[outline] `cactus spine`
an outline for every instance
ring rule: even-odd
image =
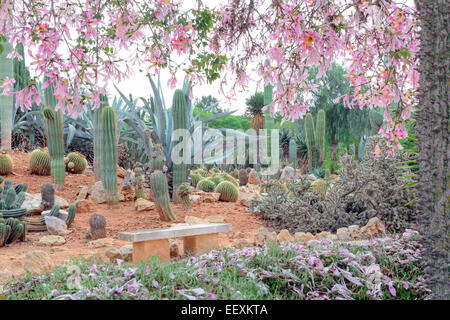
[[[101,127],[101,143],[103,151],[101,157],[102,180],[105,191],[107,202],[110,205],[116,204],[118,200],[117,189],[117,149],[116,126],[116,117],[115,110],[111,107],[104,107],[101,116],[102,120]]]
[[[309,112],[305,117],[305,125],[306,145],[307,143],[310,170],[320,167],[323,160],[323,156],[325,139],[325,110],[319,110],[317,115],[316,124],[315,126],[312,115]]]
[[[45,175],[50,175],[51,171],[51,162],[50,155],[47,150],[42,148],[40,148],[33,150],[29,155],[29,168],[32,174]]]
[[[95,177],[95,181],[100,181],[102,178],[101,160],[102,154],[101,131],[101,115],[104,107],[108,105],[108,100],[106,95],[100,95],[100,107],[96,109],[91,111],[92,115],[94,131],[94,162],[93,164]]]
[[[0,115],[1,137],[1,149],[5,152],[11,151],[11,139],[12,125],[13,111],[14,97],[9,95],[4,95],[0,94],[0,106],[1,110]],[[2,53],[0,55],[0,79],[5,80],[7,76],[10,79],[14,79],[14,63],[13,59],[8,59],[7,55],[12,52],[13,49],[10,43],[6,41],[7,42],[1,42],[0,45],[2,45],[3,49]],[[14,89],[10,90],[13,91]]]
[[[182,90],[176,90],[173,97],[173,127],[174,131],[180,129],[186,130],[188,124],[187,115],[187,111],[186,102],[184,94]],[[173,168],[173,187],[176,191],[180,185],[186,181],[186,171],[185,154],[180,154],[176,156],[181,160],[181,163],[175,163],[178,161],[174,161]],[[179,143],[186,145],[186,136],[182,136],[182,142],[179,141],[174,141],[175,145]],[[175,194],[174,200],[179,200],[177,191]],[[186,152],[186,148],[183,148],[183,152]]]
[[[219,200],[224,201],[232,202],[236,202],[238,200],[239,196],[239,191],[235,185],[228,181],[222,181],[222,182],[218,184],[215,190],[215,192],[221,193],[220,194]]]

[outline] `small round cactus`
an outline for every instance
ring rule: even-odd
[[[83,172],[86,168],[87,164],[87,161],[84,155],[78,152],[73,152],[69,153],[65,159],[65,160],[67,171],[78,174]]]
[[[235,202],[238,200],[239,196],[239,191],[235,185],[228,181],[223,181],[216,187],[215,192],[220,193],[220,195],[219,200],[222,201]]]
[[[221,176],[222,180],[231,182],[231,183],[237,187],[239,187],[239,183],[238,182],[233,176],[229,174],[224,172],[224,173],[221,174]]]
[[[192,186],[196,187],[199,181],[203,179],[204,178],[200,175],[194,172],[190,174],[190,175]]]
[[[51,171],[51,161],[49,151],[43,148],[39,148],[34,150],[29,154],[29,168],[31,172],[31,174],[44,175],[50,175]]]
[[[178,195],[182,201],[183,206],[185,210],[187,210],[191,209],[191,205],[189,195],[193,191],[193,187],[192,187],[187,183],[182,183],[178,188],[177,193],[179,194]]]
[[[194,173],[196,173],[203,177],[209,177],[209,173],[205,170],[203,169],[199,169]]]
[[[205,179],[200,180],[197,185],[197,189],[207,192],[213,192],[214,190],[215,185],[214,182],[213,182],[207,178],[203,178]]]
[[[247,170],[243,169],[240,169],[238,175],[240,187],[241,186],[247,185],[248,181],[248,174]]]
[[[10,155],[4,152],[1,152],[0,155],[0,174],[3,175],[7,175],[11,173],[13,167],[13,163],[12,159]]]
[[[222,183],[223,179],[220,175],[215,175],[208,178],[208,179],[213,182],[216,187],[221,181]]]

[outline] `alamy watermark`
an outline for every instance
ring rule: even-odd
[[[200,165],[205,164],[230,165],[235,164],[239,165],[252,164],[262,164],[262,175],[272,175],[278,172],[280,165],[279,129],[262,129],[257,132],[252,128],[246,131],[229,129],[223,130],[208,128],[204,128],[201,121],[195,122],[192,134],[187,129],[178,129],[173,131],[172,136],[173,149],[172,150],[171,159],[174,164],[196,164]]]

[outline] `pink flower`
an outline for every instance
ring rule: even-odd
[[[375,147],[374,154],[375,158],[378,158],[380,155],[382,151],[381,150],[379,147],[378,143]]]

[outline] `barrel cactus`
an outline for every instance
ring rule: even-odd
[[[67,155],[67,156],[65,160],[67,171],[78,174],[84,172],[84,169],[85,171],[87,165],[87,161],[84,155],[78,152],[72,152]]]
[[[117,186],[117,139],[116,135],[117,129],[115,110],[111,107],[104,107],[101,116],[101,137],[102,153],[101,158],[102,180],[106,196],[107,203],[110,205],[115,205],[118,201]]]
[[[197,185],[197,189],[201,190],[205,192],[213,192],[215,187],[215,185],[213,181],[209,180],[209,178],[205,178],[201,180],[200,180]]]
[[[238,175],[240,187],[241,186],[247,185],[248,181],[248,174],[247,170],[243,169],[240,169]]]
[[[13,167],[13,163],[12,159],[10,155],[4,152],[1,152],[0,155],[0,174],[3,175],[7,175],[11,173]]]
[[[239,183],[233,176],[229,174],[224,172],[225,173],[221,173],[220,176],[222,180],[231,182],[231,183],[237,187],[239,187]]]
[[[157,171],[152,172],[150,176],[150,181],[152,192],[160,217],[161,221],[168,221],[175,220],[176,217],[172,210],[170,203],[170,199],[168,189],[167,179],[164,173],[160,170],[155,170]]]
[[[239,196],[239,191],[237,187],[235,185],[228,181],[223,181],[215,188],[215,192],[220,193],[220,195],[219,200],[224,201],[232,202],[236,202],[238,200]]]
[[[51,160],[49,152],[45,149],[43,148],[39,148],[34,150],[29,154],[29,167],[30,171],[32,174],[43,175],[50,175],[51,171]]]
[[[191,204],[189,196],[191,192],[192,194],[193,188],[187,183],[182,183],[178,188],[178,195],[180,198],[184,209],[187,210],[191,209]]]
[[[191,181],[191,185],[194,187],[196,187],[199,181],[203,179],[204,178],[200,175],[194,172],[190,174]]]

